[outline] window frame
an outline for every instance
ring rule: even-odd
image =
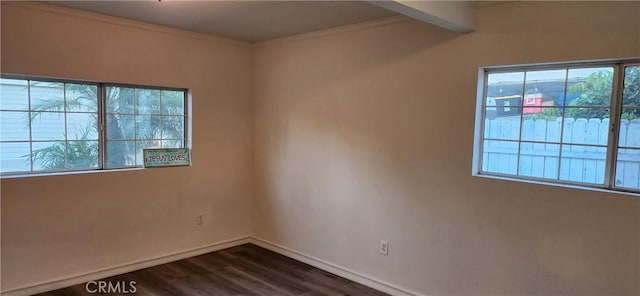
[[[107,149],[107,143],[110,141],[116,142],[129,141],[133,141],[137,144],[138,140],[137,136],[137,124],[136,122],[134,134],[136,135],[133,139],[109,140],[107,134],[108,133],[106,121],[108,112],[107,103],[107,88],[112,87],[131,88],[136,90],[141,89],[155,90],[164,91],[183,91],[184,95],[184,114],[180,116],[183,116],[183,140],[182,147],[188,148],[188,124],[188,90],[185,89],[166,87],[144,86],[131,84],[113,83],[102,83],[98,91],[99,93],[99,102],[100,108],[104,111],[99,112],[100,120],[100,139],[104,139],[104,146],[100,146],[101,150],[99,152],[101,159],[106,161],[108,152]],[[118,170],[134,168],[143,168],[143,166],[136,165],[134,166],[119,166],[109,167],[106,162],[101,162],[101,166],[106,170]],[[164,115],[161,113],[155,115],[160,117],[171,116],[177,116],[179,115]],[[132,114],[126,113],[124,114],[127,115],[137,116],[135,109]],[[168,139],[172,141],[176,139]]]
[[[596,190],[608,192],[629,193],[635,195],[640,194],[640,189],[621,187],[616,186],[615,181],[619,146],[620,126],[623,104],[624,76],[626,67],[640,65],[640,57],[632,58],[543,63],[479,67],[476,102],[472,165],[472,175],[482,177],[547,185]],[[555,179],[519,175],[519,160],[516,168],[516,174],[511,174],[483,171],[483,154],[485,138],[485,123],[487,107],[488,79],[489,74],[516,72],[541,71],[547,70],[591,68],[597,67],[613,67],[613,74],[611,104],[606,108],[610,111],[605,161],[604,184],[598,184],[560,179],[560,175]],[[561,169],[562,145],[573,145],[569,143],[564,143],[561,135],[558,143],[560,150],[558,158],[558,170]],[[519,139],[515,141],[519,147],[523,143],[521,129]],[[526,73],[523,82],[523,95],[526,87]],[[565,80],[565,87],[563,91],[566,95],[568,80]],[[563,114],[561,126],[563,128],[565,118]],[[520,159],[520,148],[518,148],[518,159]]]
[[[85,80],[58,78],[26,75],[0,73],[0,78],[4,79],[23,80],[27,81],[29,88],[29,111],[20,110],[20,112],[32,113],[31,102],[30,85],[31,81],[58,83],[94,85],[97,89],[97,105],[98,163],[97,167],[85,168],[66,168],[50,170],[33,170],[33,141],[31,122],[29,129],[29,141],[15,141],[20,142],[29,143],[30,149],[30,171],[0,172],[0,179],[38,176],[76,174],[104,172],[123,171],[144,169],[144,165],[139,165],[112,167],[107,166],[107,128],[106,121],[107,117],[106,98],[106,91],[107,87],[118,87],[140,89],[146,89],[162,91],[179,91],[183,93],[183,97],[184,111],[181,115],[175,114],[175,116],[183,116],[183,132],[182,147],[186,148],[190,148],[190,135],[189,124],[191,116],[189,102],[189,89],[185,88],[131,84],[126,83],[104,82]],[[68,113],[79,113],[65,110],[61,112],[66,117]],[[55,141],[36,141],[34,142],[53,142]],[[66,104],[66,86],[64,99]],[[65,144],[69,141],[65,136]],[[67,125],[67,121],[65,119],[65,129]],[[165,116],[160,113],[158,116]]]

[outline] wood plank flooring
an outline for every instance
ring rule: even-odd
[[[161,265],[104,279],[113,285],[120,285],[121,292],[130,291],[129,281],[135,281],[135,293],[130,295],[268,295],[298,295],[302,296],[321,295],[358,295],[369,296],[388,295],[381,292],[329,273],[300,262],[251,244],[246,244],[241,246],[231,248]],[[78,295],[96,295],[87,292],[84,284],[74,286],[41,294],[45,296]],[[98,288],[97,284],[90,284],[89,289],[95,292]]]

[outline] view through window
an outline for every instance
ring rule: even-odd
[[[638,191],[640,187],[640,65],[628,63],[586,63],[567,66],[548,65],[507,68],[486,69],[484,79],[484,91],[481,114],[481,138],[477,142],[481,153],[477,159],[480,174],[495,175],[582,185]]]
[[[142,148],[185,148],[186,91],[181,89],[138,87],[71,81],[51,81],[32,79],[21,79],[1,78],[0,83],[0,173],[5,174],[21,174],[37,172],[49,172],[137,167],[142,166]]]

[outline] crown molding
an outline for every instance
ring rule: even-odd
[[[9,6],[66,16],[83,19],[91,21],[104,23],[157,33],[160,33],[206,41],[229,45],[245,47],[252,44],[250,42],[190,31],[159,25],[133,20],[86,11],[43,3],[27,2],[14,1],[8,2],[2,1],[2,6]]]
[[[398,15],[369,21],[360,23],[332,28],[289,36],[272,39],[253,43],[253,47],[263,47],[286,43],[318,38],[326,36],[373,29],[392,25],[402,23],[416,21],[413,19],[402,15]]]

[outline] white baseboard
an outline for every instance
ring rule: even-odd
[[[246,236],[203,246],[196,248],[168,254],[154,258],[142,260],[81,274],[69,276],[62,278],[0,292],[1,295],[8,296],[15,296],[30,295],[54,290],[105,278],[134,271],[158,265],[204,254],[248,243],[250,242],[250,238]]]
[[[317,268],[342,277],[358,283],[394,296],[402,296],[423,295],[418,293],[383,281],[360,273],[330,262],[291,249],[263,239],[251,236],[249,242],[256,245],[304,263],[308,264]]]
[[[256,245],[331,273],[391,295],[402,296],[422,295],[415,292],[354,271],[336,264],[308,255],[260,238],[247,236],[216,243],[188,250],[168,254],[154,258],[142,260],[81,274],[75,275],[0,292],[3,296],[19,296],[36,294],[72,286],[134,271],[212,252],[248,243]]]

